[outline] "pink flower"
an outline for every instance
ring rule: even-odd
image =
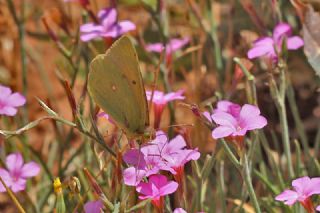
[[[92,201],[86,202],[85,206],[84,204],[84,209],[85,213],[101,213],[103,208],[103,204],[101,200],[95,200],[97,201]]]
[[[175,92],[171,92],[166,94],[160,91],[155,90],[154,92],[152,101],[154,105],[154,114],[155,118],[154,127],[156,129],[158,129],[160,124],[161,118],[164,108],[167,104],[168,102],[176,100],[181,100],[185,99],[185,96],[181,95],[184,93],[184,90],[179,90]],[[150,91],[146,91],[147,100],[149,101],[151,100],[152,92]]]
[[[229,136],[244,136],[247,131],[251,130],[260,129],[266,126],[267,122],[266,118],[260,115],[260,111],[258,107],[254,106],[255,105],[246,104],[240,108],[237,107],[240,105],[232,104],[225,108],[227,101],[222,104],[218,103],[218,107],[215,111],[211,116],[212,120],[218,125],[212,132],[212,136],[214,139],[223,138]]]
[[[99,11],[98,16],[99,20],[99,24],[93,23],[89,23],[85,24],[80,27],[81,36],[80,37],[82,41],[86,42],[91,40],[94,39],[104,37],[102,38],[107,38],[109,37],[114,38],[118,37],[127,32],[135,29],[136,28],[135,24],[130,21],[125,21],[117,22],[117,12],[115,8],[108,8]]]
[[[292,32],[291,26],[289,24],[285,23],[279,23],[274,29],[272,37],[263,37],[254,42],[253,46],[254,47],[249,50],[247,55],[249,59],[258,58],[256,57],[266,56],[276,61],[278,58],[278,54],[276,53],[281,53],[283,41],[286,40],[286,46],[288,50],[295,50],[303,46],[304,44],[303,40],[298,36],[291,36]]]
[[[15,108],[22,106],[26,103],[26,100],[24,96],[19,93],[12,93],[11,89],[8,87],[7,87],[0,85],[0,115],[14,116],[17,112],[17,109]]]
[[[173,38],[175,39],[172,39],[167,43],[165,47],[166,49],[166,55],[171,55],[178,50],[182,48],[187,44],[188,44],[190,40],[189,38],[185,38],[181,39]],[[150,44],[146,46],[146,50],[150,52],[154,52],[161,53],[164,47],[165,46],[161,43],[153,43],[155,44]]]
[[[188,213],[182,208],[176,208],[173,213]]]
[[[126,152],[123,157],[124,161],[133,166],[124,170],[123,175],[125,185],[135,186],[139,184],[144,177],[148,177],[152,175],[157,174],[160,170],[169,171],[174,173],[174,170],[167,166],[165,162],[160,155],[158,149],[157,151],[149,147],[154,147],[154,145],[148,144],[140,149],[132,149]]]
[[[106,113],[105,112],[101,112],[97,114],[97,117],[100,118],[104,118],[110,122],[110,123],[114,124],[114,122],[110,116]]]
[[[315,208],[317,209],[315,210],[320,211],[320,205]]]
[[[149,179],[147,183],[141,182],[136,188],[136,190],[139,194],[140,192],[139,199],[147,199],[151,198],[154,205],[159,208],[163,207],[163,197],[176,191],[178,187],[178,183],[174,181],[168,181],[166,176],[158,174],[157,175],[153,175],[149,177]]]
[[[24,164],[24,162],[22,156],[20,153],[15,153],[8,155],[6,158],[6,166],[8,170],[1,168],[0,169],[0,175],[3,180],[7,186],[8,187],[14,192],[17,192],[25,189],[26,187],[26,182],[27,178],[33,177],[37,175],[40,171],[40,167],[37,163],[33,162],[34,161]],[[4,186],[0,183],[0,192],[5,192],[6,190]]]
[[[198,160],[200,157],[200,153],[196,150],[198,149],[192,150],[194,149],[185,149],[186,147],[186,143],[184,139],[181,135],[179,135],[174,138],[168,142],[168,140],[164,141],[162,141],[156,145],[158,146],[157,150],[159,150],[159,155],[165,160],[167,164],[166,165],[172,168],[177,171],[178,169],[182,167],[183,168],[186,163],[192,160]],[[158,134],[160,133],[164,134],[163,132],[159,131],[158,130]]]
[[[296,179],[292,181],[292,183],[293,190],[288,189],[284,191],[275,198],[278,201],[283,201],[285,204],[290,206],[296,203],[297,201],[301,203],[306,209],[307,210],[313,209],[312,203],[310,199],[311,196],[315,194],[320,194],[320,177],[314,178],[310,178],[307,176]]]

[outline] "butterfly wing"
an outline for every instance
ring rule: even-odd
[[[109,48],[105,54],[98,55],[90,64],[90,71],[88,79],[88,89],[91,96],[98,106],[111,116],[114,121],[126,132],[128,137],[134,137],[144,133],[146,126],[149,126],[149,117],[148,108],[143,81],[142,78],[137,55],[133,45],[128,37],[124,36],[119,39]]]

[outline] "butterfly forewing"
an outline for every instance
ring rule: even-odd
[[[148,107],[142,78],[139,66],[137,55],[132,43],[128,37],[123,36],[110,47],[105,54],[98,55],[91,63],[88,84],[88,89],[91,96],[99,107],[112,117],[112,118],[127,134],[127,136],[132,137],[143,134],[145,129],[149,124],[149,120]]]

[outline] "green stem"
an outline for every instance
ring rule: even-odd
[[[310,159],[310,155],[308,141],[304,126],[301,119],[295,98],[295,95],[294,90],[290,82],[288,82],[287,95],[287,96],[289,103],[290,108],[293,115],[294,120],[296,127],[298,133],[303,146],[305,156],[309,159]]]
[[[25,36],[24,15],[25,5],[24,1],[22,1],[21,6],[21,15],[20,19],[17,15],[16,10],[14,6],[14,4],[12,0],[7,0],[8,7],[11,14],[18,29],[18,35],[20,46],[20,56],[21,66],[22,76],[23,96],[27,96],[28,85],[27,80],[27,64],[26,55],[25,40]],[[25,125],[28,121],[28,114],[27,107],[26,105],[23,109],[23,121]]]
[[[240,163],[234,154],[229,147],[226,142],[222,137],[220,140],[220,141],[224,149],[224,150],[228,157],[237,169],[241,169],[241,165]]]
[[[253,188],[251,176],[248,161],[247,156],[248,155],[244,154],[244,171],[243,176],[246,186],[247,186],[250,197],[252,200],[255,210],[256,213],[261,213],[260,207],[254,190]]]

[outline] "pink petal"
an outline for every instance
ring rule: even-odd
[[[184,209],[180,208],[176,208],[173,213],[187,213]]]
[[[24,162],[21,154],[19,153],[13,153],[9,155],[6,158],[6,165],[9,171],[11,172],[16,171],[20,171],[22,168]]]
[[[235,132],[235,129],[231,128],[227,126],[218,126],[220,127],[216,127],[212,132],[212,137],[215,139],[223,138],[229,136],[234,132]]]
[[[0,85],[0,98],[5,98],[9,96],[12,92],[10,88],[5,86]]]
[[[25,190],[26,186],[26,179],[20,178],[16,179],[18,180],[13,181],[11,187],[9,188],[11,188],[13,192],[17,192],[20,191]]]
[[[294,204],[298,199],[298,195],[297,192],[290,190],[286,190],[282,192],[282,193],[275,197],[275,200],[280,201],[285,201],[283,202],[287,205],[291,205],[290,206]]]
[[[289,24],[285,23],[280,23],[274,28],[273,33],[273,37],[274,41],[278,42],[277,43],[281,41],[281,39],[285,36],[290,36],[292,32],[291,27]]]
[[[141,194],[139,197],[140,199],[144,199],[148,198],[148,197],[153,195],[151,184],[152,183],[147,183],[141,182],[137,185],[136,190],[136,191],[146,196],[145,198],[140,198]]]
[[[235,128],[233,127],[237,126],[237,121],[231,114],[223,112],[217,112],[211,115],[211,116],[214,122],[220,125],[229,126],[231,128]]]
[[[146,164],[144,157],[144,154],[138,149],[131,149],[124,154],[123,159],[126,163],[137,166],[139,165],[139,169],[141,167],[144,167]]]
[[[83,33],[101,33],[105,30],[104,29],[102,26],[98,25],[97,25],[94,23],[86,23],[88,24],[84,24],[80,26],[80,32]]]
[[[170,54],[177,51],[178,50],[182,48],[187,44],[189,43],[190,39],[188,38],[185,38],[181,39],[171,39],[167,45],[166,47],[167,49],[167,54]]]
[[[84,206],[84,209],[85,213],[101,213],[103,208],[103,204],[101,200],[97,200],[95,201],[91,201],[87,202]]]
[[[168,181],[166,176],[162,175],[158,174],[160,175],[153,175],[149,177],[149,182],[154,184],[157,188],[161,188],[162,186],[166,185]]]
[[[27,163],[23,165],[21,172],[21,177],[26,178],[33,177],[38,175],[40,171],[40,167],[37,163],[32,161],[32,162]]]
[[[304,194],[305,189],[310,182],[310,178],[307,176],[303,176],[305,177],[301,177],[296,179],[292,181],[292,185],[296,191],[300,194]]]
[[[107,29],[111,27],[112,27],[112,25],[116,23],[117,19],[117,12],[115,8],[106,8],[108,9],[103,9],[98,12],[98,16],[101,23],[104,28]]]
[[[178,135],[174,138],[173,138],[165,148],[165,151],[164,152],[168,153],[166,154],[178,151],[184,148],[185,146],[186,148],[186,143],[184,139],[181,135]]]
[[[311,178],[309,183],[305,189],[304,192],[305,192],[307,196],[311,196],[315,194],[320,194],[320,179],[319,177],[317,178]]]
[[[174,193],[177,189],[179,185],[177,182],[173,181],[169,181],[166,185],[160,188],[159,193],[160,196],[163,196]]]
[[[259,57],[266,55],[274,56],[276,55],[274,49],[274,43],[272,39],[273,38],[267,37],[257,40],[254,44],[254,47],[249,50],[247,54],[248,58],[251,59]]]
[[[320,211],[320,205],[315,208],[317,209],[315,210]]]
[[[3,106],[5,107],[0,108],[0,116],[1,114],[3,115],[12,116],[16,115],[17,111],[17,109],[13,107],[7,106]]]
[[[167,102],[175,100],[181,100],[185,99],[185,96],[181,95],[184,93],[184,90],[179,90],[175,92],[166,93],[168,94],[164,95],[164,98]]]
[[[287,48],[290,50],[294,50],[298,49],[304,45],[304,41],[298,36],[293,36],[288,38],[287,39]]]
[[[8,97],[6,101],[6,102],[9,106],[16,107],[24,105],[26,102],[26,100],[24,96],[19,93],[14,93]]]
[[[259,108],[253,105],[247,104],[246,104],[242,106],[240,113],[240,117],[243,118],[256,116],[260,115],[260,111]]]
[[[133,22],[129,21],[121,21],[117,24],[120,26],[121,30],[121,34],[124,34],[125,33],[136,29],[136,26]]]
[[[150,52],[156,52],[161,53],[164,47],[162,43],[153,43],[155,44],[151,44],[147,45],[145,49]]]
[[[5,183],[7,187],[11,187],[12,183],[12,179],[8,171],[2,168],[0,168],[0,176]],[[6,190],[6,189],[2,184],[1,182],[0,185],[0,192],[5,192]]]
[[[102,36],[98,33],[88,33],[80,35],[80,37],[81,41],[86,42],[87,42],[94,39],[99,38]]]
[[[245,126],[247,130],[261,129],[262,128],[266,126],[267,125],[267,121],[265,117],[261,116],[254,116],[256,117],[247,118],[245,122],[246,122],[246,125]]]
[[[123,175],[124,183],[127,185],[131,186],[135,186],[139,184],[144,176],[146,175],[146,171],[142,170],[138,170],[134,167],[129,167],[123,171]]]

